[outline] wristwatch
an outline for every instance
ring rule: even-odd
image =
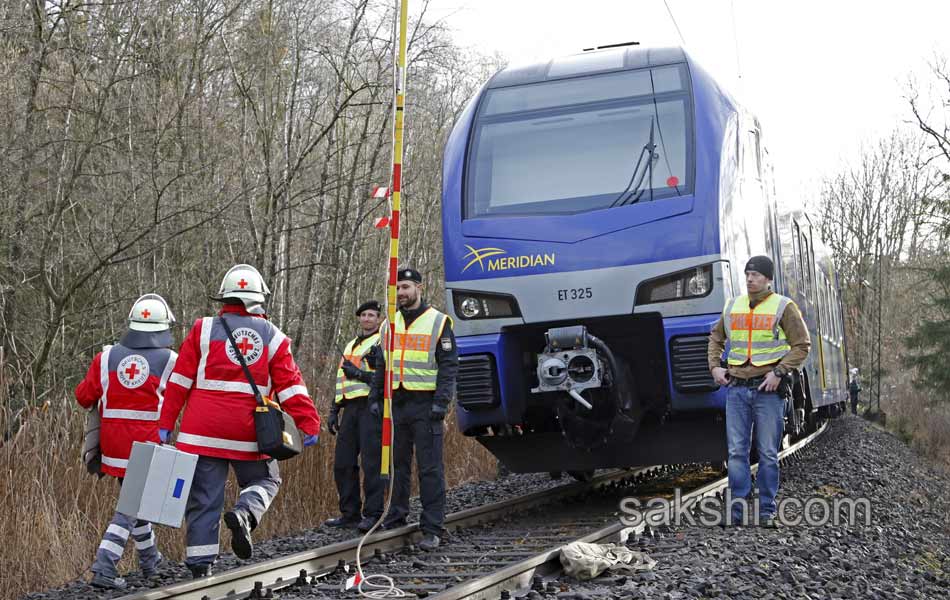
[[[778,368],[780,367],[774,367],[772,370],[772,374],[781,379],[784,375],[784,374],[781,369]]]

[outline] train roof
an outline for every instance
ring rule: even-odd
[[[495,74],[488,84],[487,88],[497,88],[534,83],[597,73],[628,70],[686,62],[688,57],[681,47],[654,48],[635,46],[620,48],[614,48],[580,53],[533,64],[509,66]]]

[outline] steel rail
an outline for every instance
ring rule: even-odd
[[[502,591],[508,591],[513,598],[516,592],[529,588],[536,577],[548,577],[561,571],[560,556],[562,545],[523,561],[513,564],[485,577],[469,580],[431,597],[434,600],[471,600],[488,599],[495,600],[500,597]],[[640,534],[644,528],[644,523],[634,527],[626,526],[619,522],[572,541],[592,543],[601,543],[610,540],[625,542],[631,534]],[[724,477],[682,496],[682,500],[697,499],[720,493],[728,486],[728,478]],[[827,430],[828,425],[826,421],[817,431],[791,445],[779,453],[779,460],[785,459],[818,438]],[[667,509],[658,508],[645,512],[643,522],[651,519],[646,515],[655,514]],[[757,471],[758,464],[752,466],[753,473]]]
[[[321,577],[334,571],[341,561],[353,562],[360,538],[354,538],[312,550],[304,551],[262,562],[244,566],[204,578],[176,583],[123,596],[117,600],[192,600],[213,599],[246,595],[254,591],[256,582],[264,589],[285,587],[294,583],[301,575]],[[459,511],[446,516],[445,527],[450,530],[486,522],[523,510],[579,495],[622,481],[662,472],[665,467],[651,466],[628,471],[620,470],[597,475],[589,482],[577,482],[559,486],[498,502]],[[418,524],[411,524],[400,528],[374,534],[363,544],[361,556],[364,560],[377,553],[384,553],[405,548],[422,537]]]

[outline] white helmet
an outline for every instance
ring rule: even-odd
[[[263,304],[271,293],[259,272],[252,266],[245,264],[238,264],[231,268],[224,276],[216,299],[235,298],[242,300],[248,312],[255,312],[251,309],[263,310]]]
[[[158,294],[149,293],[142,296],[135,301],[129,314],[129,329],[137,331],[150,332],[167,331],[175,322],[175,318],[166,301]]]

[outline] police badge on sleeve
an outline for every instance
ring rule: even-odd
[[[441,344],[442,350],[447,352],[452,350],[453,346],[451,338],[447,337],[443,337],[441,340]]]

